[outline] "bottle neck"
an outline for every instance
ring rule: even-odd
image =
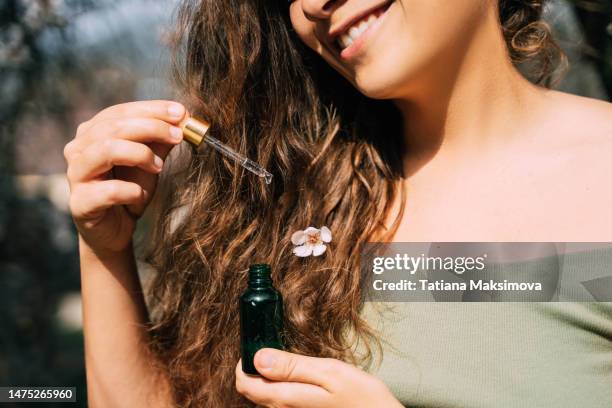
[[[272,287],[272,281],[269,279],[261,279],[253,280],[249,279],[248,283],[248,287],[251,289],[263,289]]]
[[[272,283],[270,266],[266,264],[257,264],[253,265],[249,268],[248,287],[251,289],[261,289],[268,288],[272,287]]]

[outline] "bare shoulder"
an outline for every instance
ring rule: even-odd
[[[612,142],[612,103],[601,100],[555,91],[548,91],[546,98],[550,101],[551,113],[554,117],[557,126],[565,131],[559,132],[570,141],[580,141],[586,144],[606,144],[610,145]]]
[[[606,165],[612,175],[612,103],[605,101],[570,94],[556,91],[546,91],[543,105],[545,106],[540,131],[542,147],[549,151],[575,161],[575,166],[581,163],[593,165],[597,164]]]
[[[612,239],[612,103],[550,90],[547,96],[551,107],[546,125],[547,135],[546,140],[553,149],[548,149],[555,163],[559,165],[560,181],[566,184],[568,195],[564,197],[568,205],[567,211],[574,210],[575,218],[582,217],[583,227],[591,226],[593,230],[585,235],[589,237]]]

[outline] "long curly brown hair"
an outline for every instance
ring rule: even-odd
[[[152,345],[169,377],[178,406],[230,407],[250,405],[234,389],[234,369],[239,357],[238,299],[245,286],[248,264],[265,262],[272,264],[274,284],[284,294],[288,350],[299,354],[330,357],[365,365],[378,343],[376,335],[360,316],[362,303],[358,270],[360,246],[382,226],[394,199],[400,198],[402,209],[406,197],[401,186],[402,121],[398,111],[390,101],[372,100],[361,94],[300,41],[291,29],[285,2],[254,0],[183,0],[177,16],[176,77],[192,111],[215,121],[209,133],[264,165],[275,177],[270,186],[209,149],[185,149],[175,157],[173,171],[166,174],[156,198],[161,207],[155,210],[155,228],[146,260],[157,270],[148,295],[152,321],[150,329]],[[517,63],[537,60],[536,82],[548,81],[558,50],[541,18],[543,1],[500,0],[500,20],[511,58]],[[298,258],[292,255],[291,233],[310,225],[330,227],[335,240],[324,257]],[[356,356],[354,349],[356,342],[364,346],[365,353]],[[387,233],[392,234],[402,214]]]

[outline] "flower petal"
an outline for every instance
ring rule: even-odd
[[[296,246],[293,250],[293,252],[296,256],[301,257],[307,257],[311,255],[313,251],[313,247],[309,244],[305,244],[305,245]]]
[[[307,240],[307,236],[304,231],[297,231],[291,235],[291,242],[295,245],[302,245]]]
[[[331,242],[332,240],[332,236],[331,232],[328,227],[324,226],[321,229],[321,240],[324,242]]]
[[[322,254],[326,251],[326,245],[322,244],[318,244],[313,247],[312,254],[314,256],[318,256]]]
[[[304,230],[304,232],[305,234],[310,235],[318,235],[320,234],[320,230],[316,228],[312,227],[309,227]]]

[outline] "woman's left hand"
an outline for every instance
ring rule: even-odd
[[[260,406],[278,408],[285,407],[298,408],[336,408],[340,407],[367,408],[377,407],[394,408],[404,407],[394,397],[382,381],[358,368],[334,359],[309,357],[273,349],[268,348],[257,351],[254,361],[257,369],[264,377],[253,376],[245,374],[239,360],[236,370],[236,387],[239,393]]]

